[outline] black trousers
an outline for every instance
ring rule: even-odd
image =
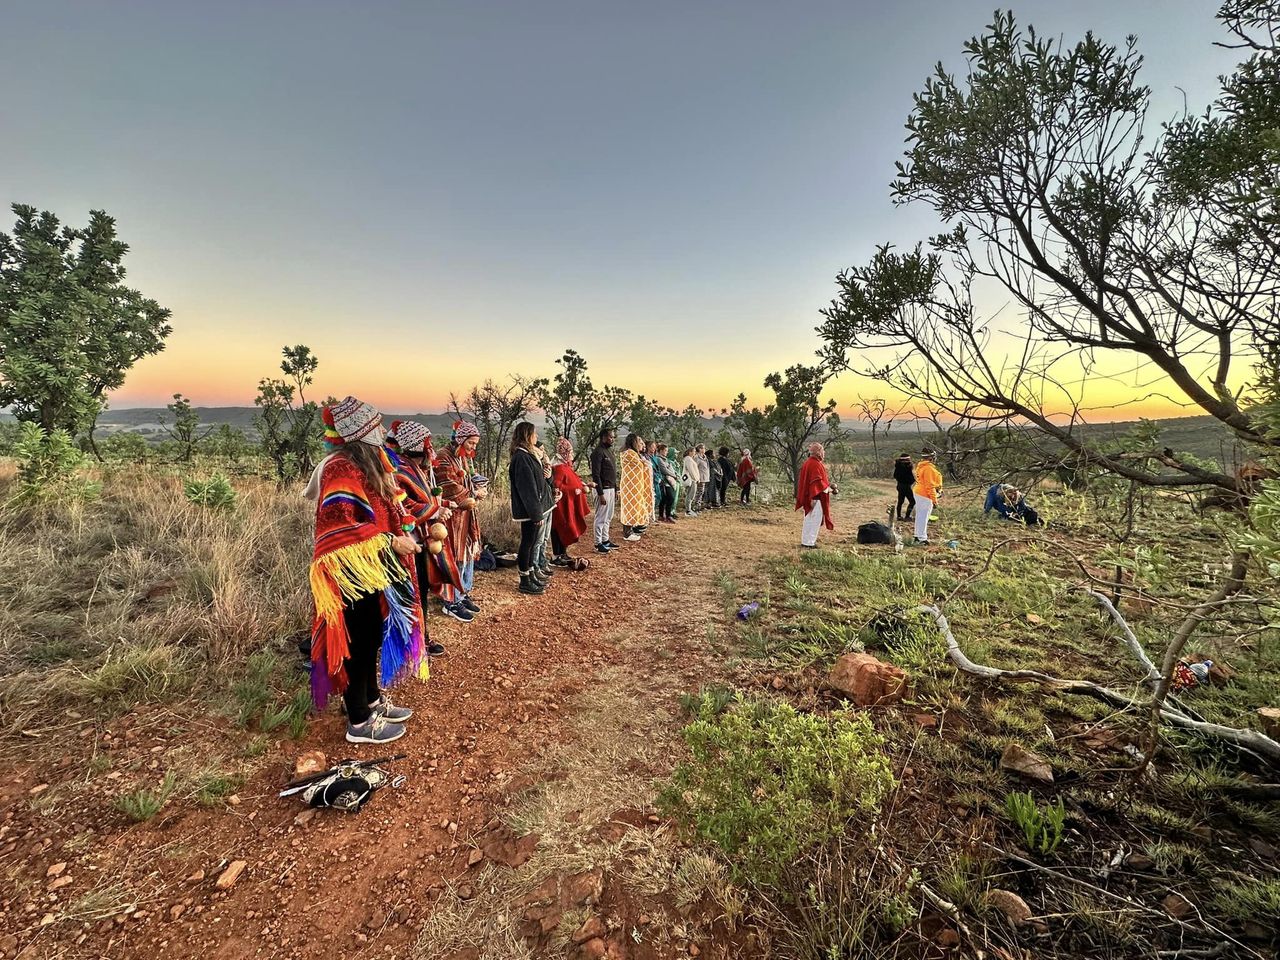
[[[719,490],[719,504],[722,506],[726,504],[727,494],[731,481],[731,478],[727,475],[722,475]]]
[[[751,501],[751,489],[753,485],[753,481],[749,481],[741,487],[740,501],[744,504],[749,504]]]
[[[658,506],[658,514],[660,518],[674,519],[675,493],[674,488],[664,483],[661,488],[661,494]]]
[[[562,556],[567,555],[567,548],[553,527],[551,533],[551,543],[554,556]]]
[[[379,699],[381,695],[378,683],[377,666],[383,631],[383,620],[380,594],[363,594],[359,599],[347,602],[343,614],[349,638],[349,654],[345,662],[348,684],[343,695],[349,722],[353,724],[363,724],[371,715],[370,703]]]
[[[535,523],[531,521],[524,521],[520,523],[521,537],[517,555],[519,572],[523,575],[529,573],[534,565],[534,557],[538,541],[542,532],[541,523]]]
[[[914,507],[914,494],[911,486],[900,482],[897,486],[898,499],[895,510],[896,516],[901,519],[905,518],[909,518],[913,515]],[[904,516],[902,510],[904,501],[907,505],[907,510]]]

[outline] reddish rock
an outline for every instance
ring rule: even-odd
[[[605,924],[600,917],[593,915],[587,919],[577,931],[573,934],[572,941],[579,944],[594,939],[603,937],[607,931]]]
[[[1264,733],[1275,739],[1280,739],[1280,707],[1262,707],[1256,710]]]
[[[566,878],[561,888],[560,901],[567,906],[590,905],[598,901],[603,891],[603,871],[598,868],[571,876]]]
[[[607,955],[607,948],[604,939],[597,937],[587,941],[581,945],[578,952],[578,956],[584,960],[601,960]]]
[[[938,725],[938,720],[935,716],[925,713],[917,713],[911,715],[911,720],[921,728],[926,730],[935,729]]]
[[[1033,914],[1028,904],[1019,896],[1011,891],[1000,889],[993,889],[987,892],[986,899],[988,905],[1000,912],[1015,925],[1020,925],[1028,922],[1032,919]]]
[[[218,890],[226,890],[235,884],[247,866],[247,862],[240,860],[232,862],[223,872],[216,881],[215,885]]]
[[[302,777],[317,773],[328,769],[327,756],[320,750],[311,750],[300,754],[295,761],[294,771],[295,777]]]
[[[898,702],[910,693],[910,686],[907,674],[900,668],[865,653],[849,653],[840,657],[833,666],[827,680],[828,687],[852,700],[859,706],[883,705]]]
[[[1195,914],[1197,908],[1184,896],[1177,892],[1171,892],[1162,900],[1162,905],[1170,917],[1177,920],[1183,920]]]

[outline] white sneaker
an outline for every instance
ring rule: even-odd
[[[633,533],[626,536],[623,540],[630,542],[638,542],[643,538],[638,534]]]

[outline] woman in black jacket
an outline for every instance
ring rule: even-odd
[[[513,436],[509,467],[509,476],[513,518],[520,523],[521,537],[517,557],[520,576],[519,592],[535,595],[544,593],[546,582],[536,576],[534,568],[534,555],[541,537],[544,518],[554,505],[554,495],[544,473],[542,462],[534,449],[537,441],[536,429],[533,423],[523,422],[516,426]]]
[[[721,472],[718,503],[722,507],[726,505],[728,487],[734,482],[736,469],[734,464],[729,459],[729,449],[726,445],[719,448],[718,462]]]
[[[913,488],[915,480],[914,470],[910,455],[904,451],[897,459],[894,464],[893,476],[896,482],[898,498],[895,510],[896,517],[900,521],[911,520],[913,516],[914,506]],[[907,510],[905,516],[901,512],[904,501],[907,505]]]

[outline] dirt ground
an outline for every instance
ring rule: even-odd
[[[139,711],[104,723],[68,714],[65,727],[44,736],[51,756],[19,765],[0,784],[0,957],[90,957],[315,958],[339,955],[434,958],[751,956],[756,950],[724,923],[738,908],[716,862],[681,847],[653,808],[657,785],[679,758],[680,695],[712,682],[768,683],[734,656],[731,615],[715,582],[728,576],[749,590],[761,557],[798,550],[799,517],[785,505],[732,506],[722,511],[652,528],[644,540],[602,558],[580,545],[593,564],[586,573],[559,572],[542,598],[519,596],[512,571],[479,576],[476,593],[484,612],[466,627],[434,615],[430,631],[450,652],[433,662],[431,680],[400,685],[396,701],[415,709],[408,735],[393,748],[409,755],[389,768],[407,783],[377,794],[360,815],[316,812],[276,794],[302,751],[323,750],[330,758],[375,756],[392,750],[345,745],[336,709],[313,722],[303,739],[274,742],[248,782],[217,806],[171,802],[154,819],[133,825],[110,805],[119,771],[140,766],[159,782],[175,757],[242,748],[246,735],[222,719],[167,710]],[[852,540],[857,522],[882,514],[888,488],[836,501],[834,542]],[[227,867],[240,862],[244,869],[225,890]]]

